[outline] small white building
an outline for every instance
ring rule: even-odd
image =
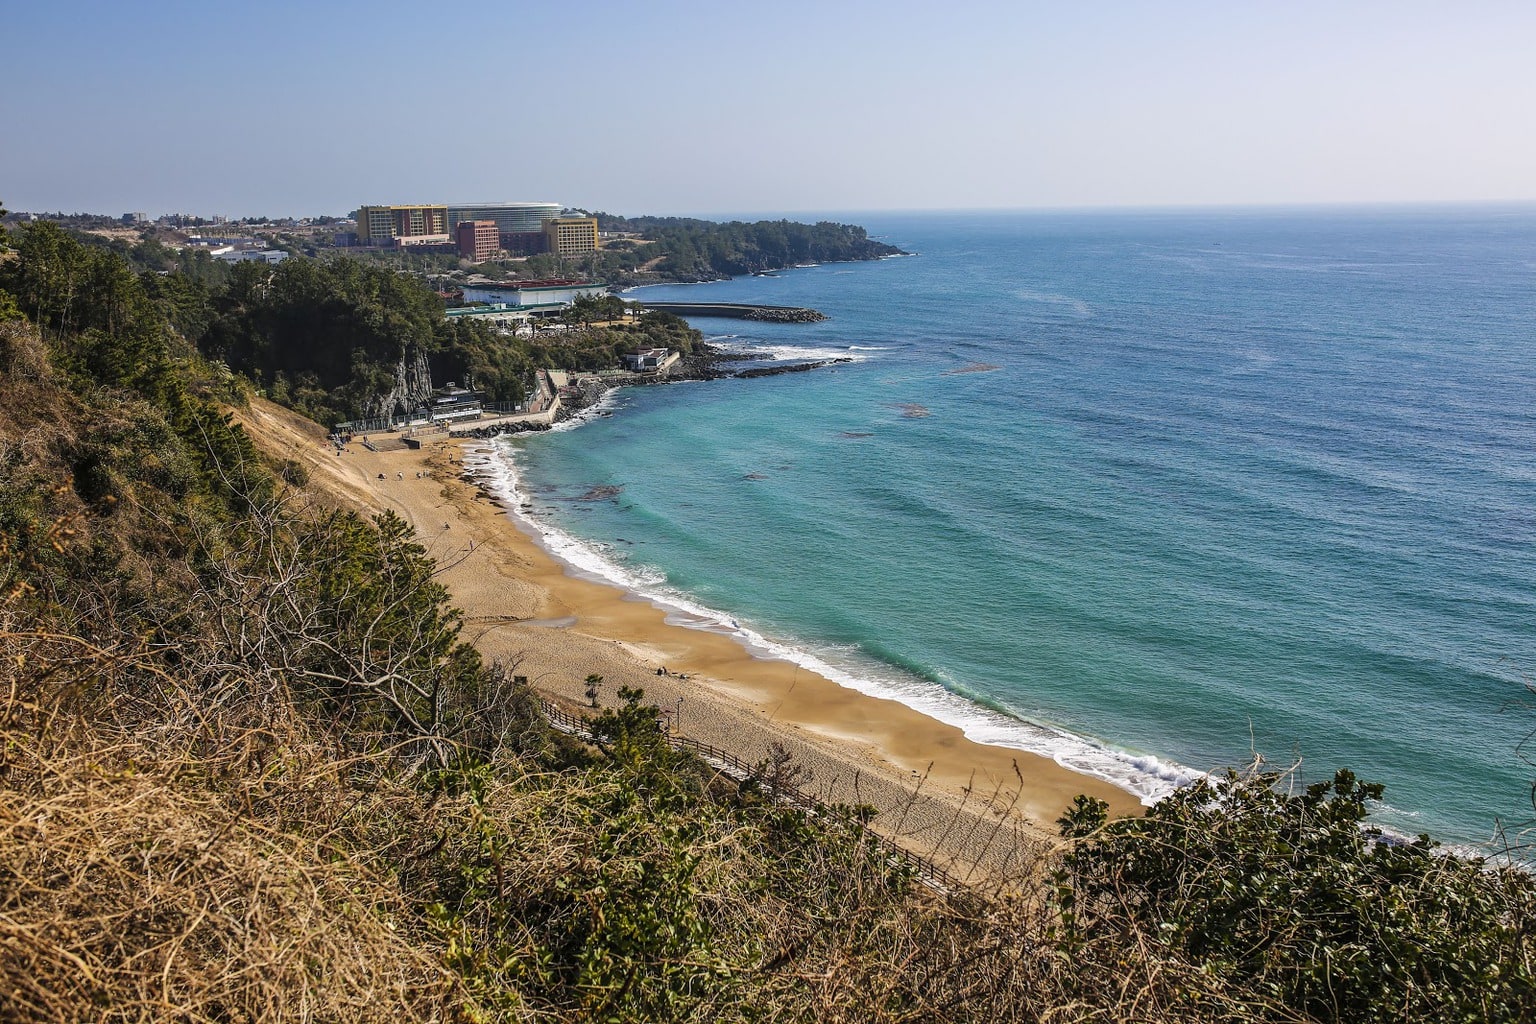
[[[441,422],[481,416],[483,408],[481,393],[458,387],[455,382],[449,382],[446,386],[435,393],[429,412],[429,417],[432,422]]]
[[[680,354],[665,348],[653,348],[625,354],[621,357],[625,368],[634,372],[660,372],[670,367],[680,359]]]

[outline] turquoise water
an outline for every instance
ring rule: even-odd
[[[1456,209],[1105,214],[861,215],[871,233],[919,255],[874,263],[822,266],[716,284],[647,289],[647,297],[808,304],[831,318],[814,326],[695,320],[705,334],[764,357],[847,355],[857,361],[813,373],[619,391],[583,426],[501,443],[539,526],[570,559],[739,633],[746,642],[829,670],[850,686],[897,695],[986,739],[1037,749],[1151,797],[1196,771],[1243,763],[1254,750],[1315,780],[1344,765],[1388,786],[1383,823],[1472,844],[1531,817],[1530,778],[1517,750],[1536,718],[1518,703],[1536,666],[1536,358],[1536,210]],[[617,497],[591,500],[590,490],[621,486]]]

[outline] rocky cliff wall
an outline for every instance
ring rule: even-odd
[[[433,394],[433,387],[427,353],[418,346],[408,346],[406,352],[394,368],[394,383],[390,389],[381,393],[367,405],[366,418],[382,418],[403,416],[426,404],[430,404]]]

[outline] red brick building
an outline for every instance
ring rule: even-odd
[[[460,221],[456,227],[458,251],[463,258],[478,262],[491,258],[501,249],[497,223],[493,220]]]

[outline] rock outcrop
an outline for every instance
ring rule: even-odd
[[[742,319],[753,321],[781,323],[796,323],[825,321],[827,317],[819,311],[809,308],[794,308],[758,307],[743,315]]]
[[[367,403],[365,418],[402,417],[431,402],[434,390],[426,351],[416,346],[408,346],[404,354],[394,368],[394,383],[388,390],[378,394]]]

